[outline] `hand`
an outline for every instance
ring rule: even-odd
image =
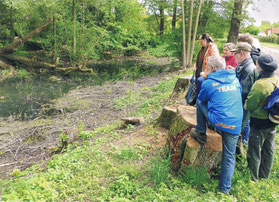
[[[201,72],[200,75],[201,76],[205,79],[207,79],[208,75],[208,73],[206,72]]]
[[[235,68],[233,66],[229,65],[226,67],[226,70],[234,70]]]

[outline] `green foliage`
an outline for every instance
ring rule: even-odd
[[[256,35],[260,32],[260,28],[256,26],[252,25],[250,25],[242,29],[241,30],[242,33],[248,33],[252,35]]]
[[[158,186],[162,183],[163,184],[168,184],[170,176],[170,171],[171,157],[170,155],[168,156],[159,152],[158,153],[156,158],[153,157],[150,162],[151,164],[150,173],[150,177],[153,182],[155,182],[156,186]]]
[[[184,170],[179,172],[181,181],[189,184],[194,186],[201,186],[205,184],[208,180],[208,178],[207,169],[202,168],[198,169],[192,168],[187,168]]]
[[[271,36],[269,37],[261,37],[259,38],[260,42],[265,42],[270,43],[279,44],[279,37],[277,36]]]

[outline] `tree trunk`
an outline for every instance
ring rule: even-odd
[[[206,8],[200,17],[199,21],[201,26],[200,27],[202,28],[202,32],[204,32],[208,21],[209,20],[209,16],[214,4],[215,3],[211,0],[209,1],[207,0],[205,6],[203,7],[207,7]]]
[[[0,55],[7,54],[9,54],[15,52],[19,46],[27,41],[34,36],[40,32],[46,27],[53,21],[53,17],[51,17],[51,19],[47,22],[41,26],[37,28],[36,29],[29,33],[25,36],[21,38],[15,38],[15,39],[10,45],[0,48]]]
[[[184,0],[181,0],[182,16],[182,24],[183,40],[183,71],[186,71],[186,53],[185,34],[186,36],[185,31],[185,17],[184,4]]]
[[[73,0],[72,5],[72,13],[73,29],[73,55],[77,54],[76,53],[76,0]]]
[[[53,15],[53,47],[54,55],[53,56],[55,62],[56,60],[57,55],[56,48],[56,21],[55,14],[55,10],[54,8]]]
[[[199,3],[199,5],[196,18],[196,22],[194,31],[192,40],[192,44],[190,56],[190,61],[189,61],[190,63],[190,67],[192,64],[193,54],[195,45],[195,41],[198,27],[199,21],[199,17],[203,1],[204,0],[200,0]]]
[[[174,0],[173,10],[172,23],[172,31],[175,31],[176,26],[176,22],[177,10],[177,0]]]
[[[235,44],[237,43],[238,36],[240,27],[241,20],[241,16],[243,4],[243,0],[235,0],[234,5],[234,7],[232,15],[231,24],[229,33],[227,42],[231,42]]]
[[[15,36],[14,23],[14,12],[11,4],[10,11],[10,21],[9,25],[10,29],[10,42],[12,42],[13,41]]]
[[[164,17],[165,19],[164,14],[164,10],[163,6],[160,5],[159,9],[160,15],[160,24],[159,31],[160,29],[159,34],[160,36],[163,35],[164,31]]]
[[[190,9],[189,13],[188,26],[187,41],[187,52],[186,56],[187,54],[186,59],[186,68],[189,68],[190,66],[190,54],[191,42],[191,38],[192,24],[193,10],[193,6],[194,0],[191,0],[190,3]]]

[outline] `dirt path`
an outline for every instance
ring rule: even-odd
[[[70,128],[70,129],[77,128],[81,123],[85,125],[83,130],[93,130],[99,127],[119,121],[121,118],[126,117],[135,110],[136,106],[131,106],[124,109],[115,109],[112,99],[121,97],[129,93],[134,92],[144,87],[152,87],[164,80],[172,78],[176,73],[161,73],[160,75],[145,77],[134,82],[120,81],[113,84],[109,83],[102,86],[94,86],[86,88],[76,89],[71,91],[65,96],[54,103],[58,113],[48,118],[40,118],[36,120],[24,122],[0,118],[0,178],[7,178],[9,173],[16,167],[20,169],[24,169],[39,161],[49,159],[53,154],[60,142],[59,134],[61,134],[61,129]]]

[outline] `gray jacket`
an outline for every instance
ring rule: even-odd
[[[237,65],[235,69],[237,78],[239,79],[240,84],[242,88],[242,102],[244,106],[245,101],[247,98],[248,93],[249,93],[251,88],[256,80],[257,80],[258,74],[256,67],[251,58],[252,57],[249,57],[245,59],[241,64]]]

